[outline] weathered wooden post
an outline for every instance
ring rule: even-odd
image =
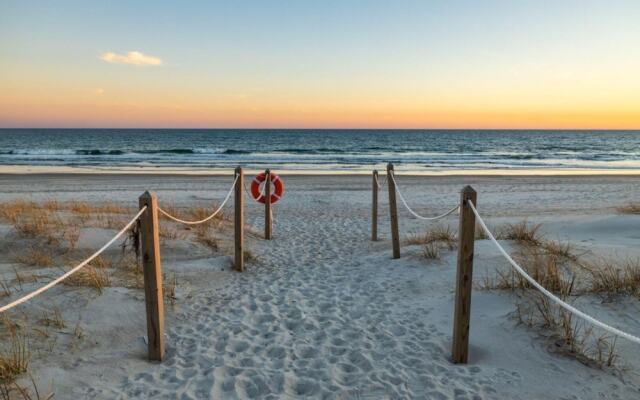
[[[377,241],[378,204],[378,171],[374,169],[372,180],[372,211],[371,234],[371,241]]]
[[[271,177],[270,170],[267,169],[265,172],[266,177],[265,184],[265,195],[264,193],[265,199],[265,239],[270,240],[272,237],[272,222],[271,199]]]
[[[477,196],[476,192],[471,186],[467,186],[462,190],[460,199],[459,238],[457,269],[453,331],[452,358],[454,363],[467,363],[468,353],[470,322],[470,312],[472,288],[473,266],[475,231],[475,215],[469,204],[471,201],[475,207]]]
[[[149,360],[162,361],[165,352],[164,339],[164,315],[162,274],[159,241],[159,233],[157,203],[157,196],[147,191],[139,197],[139,208],[147,207],[145,211],[140,217],[140,233],[144,280],[148,338],[148,354]]]
[[[388,191],[389,199],[390,221],[393,251],[393,258],[396,259],[400,258],[400,245],[399,234],[398,219],[396,197],[396,191],[395,180],[393,179],[394,167],[392,163],[388,163],[387,168],[387,173]]]
[[[236,179],[234,204],[235,212],[234,220],[235,252],[235,267],[237,271],[242,272],[244,271],[244,223],[243,200],[243,189],[244,181],[243,170],[239,165],[235,170]]]

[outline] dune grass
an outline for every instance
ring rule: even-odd
[[[440,258],[440,249],[437,243],[432,242],[425,245],[423,249],[423,253],[422,253],[425,258],[434,260]]]
[[[640,203],[629,203],[624,205],[616,207],[616,211],[621,214],[640,214]]]
[[[104,288],[111,286],[111,279],[109,273],[106,269],[98,268],[91,265],[88,265],[77,272],[73,274],[63,281],[64,285],[75,286],[88,287],[96,289],[102,295]]]
[[[640,261],[630,260],[621,263],[612,261],[586,262],[571,243],[549,240],[540,231],[541,224],[531,224],[524,221],[516,224],[507,225],[501,232],[500,240],[513,240],[518,246],[511,257],[535,280],[548,290],[565,300],[572,297],[597,293],[609,295],[622,294],[638,296],[640,281]],[[494,277],[485,277],[480,287],[484,289],[518,291],[521,299],[516,308],[515,316],[520,323],[538,330],[554,344],[549,348],[574,358],[587,365],[598,368],[614,367],[618,358],[616,350],[616,338],[606,334],[596,334],[594,328],[580,320],[576,320],[573,315],[549,300],[512,268],[505,269],[496,269]]]
[[[406,244],[413,245],[427,244],[437,242],[442,242],[446,244],[455,246],[455,243],[457,239],[457,234],[448,226],[436,225],[431,227],[422,234],[418,234],[414,233],[409,235],[406,240]]]
[[[50,249],[44,249],[40,248],[32,247],[18,254],[15,259],[16,262],[30,266],[35,266],[46,267],[54,265],[54,256]]]
[[[0,382],[11,382],[19,375],[27,371],[31,356],[28,341],[26,335],[19,329],[9,329],[7,340],[3,342],[4,348],[0,348]]]

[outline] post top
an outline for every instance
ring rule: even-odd
[[[394,168],[394,166],[390,161],[387,165],[387,169],[389,170],[393,170]]]
[[[139,197],[144,198],[152,198],[156,197],[155,193],[151,192],[147,190]]]
[[[149,191],[145,191],[139,198],[139,201],[144,202],[142,203],[148,204],[152,202],[156,202],[157,201],[157,197],[155,193]]]
[[[466,185],[462,190],[461,193],[467,193],[471,194],[472,193],[476,193],[476,192],[470,185]]]
[[[241,171],[242,169],[243,168],[239,165],[238,165],[235,170],[237,171]]]
[[[270,174],[270,169],[266,169],[265,172],[265,174]]]

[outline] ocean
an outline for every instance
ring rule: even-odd
[[[202,130],[176,129],[0,129],[0,165],[95,167],[161,167],[199,170],[229,168],[241,165],[250,169],[272,168],[282,170],[352,171],[367,170],[393,162],[398,170],[421,172],[432,170],[472,169],[477,170],[506,169],[587,169],[596,170],[619,169],[640,169],[640,131],[488,130],[368,130],[224,129]]]

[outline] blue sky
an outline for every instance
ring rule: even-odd
[[[43,1],[0,1],[0,87],[5,93],[0,99],[0,123],[7,125],[41,123],[65,124],[65,120],[48,120],[47,100],[58,113],[91,106],[97,124],[146,124],[169,106],[185,110],[174,117],[178,126],[194,118],[204,125],[305,125],[302,113],[307,113],[309,125],[359,125],[388,110],[388,123],[454,124],[458,110],[466,122],[474,114],[490,115],[492,121],[504,115],[507,121],[531,118],[524,114],[561,115],[575,123],[578,113],[589,123],[592,112],[633,112],[640,103],[637,91],[640,86],[635,70],[640,69],[640,1],[327,1],[253,1],[237,2],[195,1],[183,3],[160,1]],[[123,56],[132,50],[159,59],[162,65],[146,68],[115,65],[99,58],[107,52]],[[128,109],[128,117],[119,121],[116,110],[126,109],[127,99],[144,111]],[[236,119],[202,119],[201,114],[222,115],[226,112]],[[81,91],[100,93],[100,101],[79,95]],[[257,112],[259,117],[242,119],[242,112]],[[78,117],[67,115],[69,125],[78,124]],[[19,118],[8,115],[11,108]],[[477,124],[488,123],[481,117]]]

